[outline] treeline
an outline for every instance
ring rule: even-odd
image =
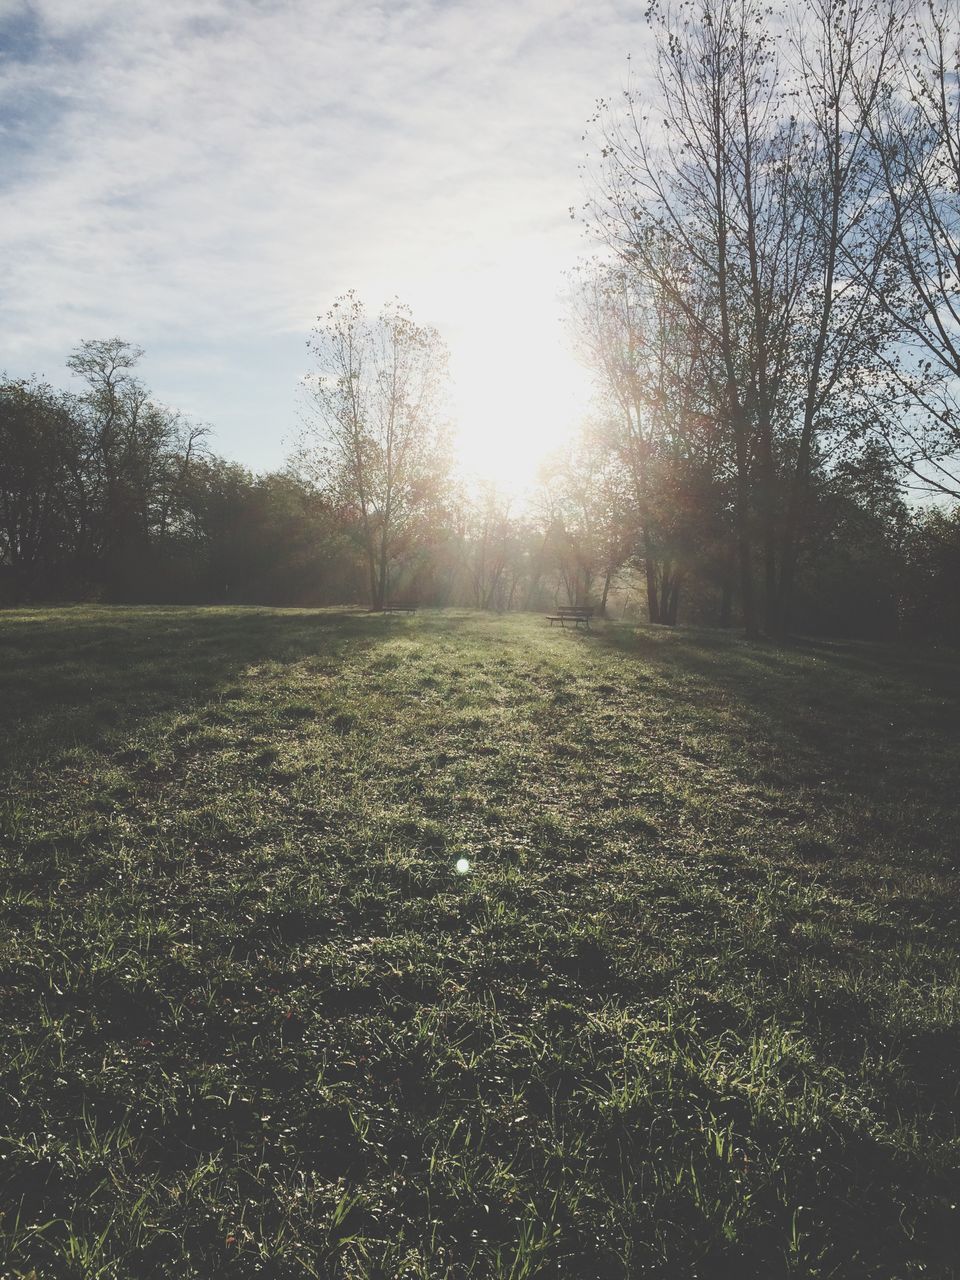
[[[687,471],[659,490],[674,517],[661,513],[656,543],[644,542],[625,471],[609,448],[609,422],[596,422],[568,453],[546,466],[535,502],[520,512],[493,489],[469,496],[456,483],[439,442],[408,469],[394,458],[392,518],[384,540],[380,463],[387,453],[363,448],[367,519],[342,474],[339,491],[305,468],[324,466],[308,448],[287,470],[258,476],[211,453],[207,433],[150,397],[135,374],[139,349],[117,340],[83,343],[69,362],[86,389],[74,395],[39,382],[8,381],[0,385],[0,595],[3,602],[98,600],[146,603],[237,603],[279,605],[369,604],[371,544],[376,588],[382,548],[385,591],[433,605],[499,610],[543,609],[559,601],[590,601],[615,616],[650,618],[648,559],[671,562],[673,595],[659,601],[674,619],[720,627],[740,623],[724,503],[716,504],[713,486]],[[867,636],[911,635],[960,639],[960,510],[911,510],[903,499],[897,463],[877,442],[869,443],[818,474],[809,499],[808,529],[796,603],[800,631]]]
[[[152,398],[134,371],[143,352],[120,339],[82,343],[68,362],[85,389],[77,395],[37,381],[6,381],[0,385],[0,599],[6,601],[51,600],[288,602],[299,600],[309,581],[331,597],[349,590],[353,572],[352,556],[326,502],[307,485],[284,473],[259,477],[208,452],[207,432]]]

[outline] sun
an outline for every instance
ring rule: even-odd
[[[545,308],[524,307],[507,314],[480,316],[450,344],[456,450],[461,470],[470,483],[494,485],[502,493],[519,495],[535,487],[541,464],[569,441],[586,414],[591,393],[586,373],[568,349],[559,320]]]

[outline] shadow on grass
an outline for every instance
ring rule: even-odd
[[[719,751],[729,751],[752,763],[754,783],[771,784],[788,794],[814,789],[853,810],[858,804],[866,833],[872,822],[884,826],[895,809],[912,824],[903,831],[914,851],[930,845],[946,846],[952,826],[949,816],[955,802],[955,779],[960,770],[960,663],[952,653],[869,643],[804,640],[788,647],[749,642],[723,633],[614,626],[597,633],[599,645],[637,658],[649,672],[660,672],[680,730],[713,738]]]
[[[734,696],[741,710],[766,718],[772,730],[797,727],[835,732],[840,738],[851,728],[861,735],[872,717],[878,720],[878,727],[900,734],[943,737],[945,747],[954,746],[960,705],[960,656],[940,650],[911,650],[891,645],[803,640],[787,647],[751,642],[720,632],[612,626],[596,636],[603,645],[663,668],[696,695],[717,704]],[[850,714],[851,703],[865,721],[853,724]]]
[[[205,609],[166,607],[77,607],[64,609],[10,611],[0,615],[0,767],[26,766],[66,747],[96,744],[115,727],[132,737],[143,720],[158,714],[166,715],[214,697],[253,664],[288,664],[314,657],[334,664],[345,649],[369,648],[397,631],[398,622],[352,609],[328,610]]]

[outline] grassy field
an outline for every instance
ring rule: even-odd
[[[708,633],[614,626],[586,635],[548,629],[543,619],[442,612],[393,619],[347,612],[78,608],[0,613],[0,890],[0,1275],[50,1277],[584,1278],[645,1277],[948,1277],[960,1275],[960,854],[960,662],[956,656],[817,642],[782,651]]]

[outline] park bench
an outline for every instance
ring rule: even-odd
[[[418,607],[417,602],[412,601],[394,600],[384,603],[383,608],[383,612],[416,612]]]
[[[568,606],[560,605],[554,614],[547,615],[551,628],[554,622],[560,622],[563,628],[569,620],[578,628],[582,623],[589,631],[590,627],[590,619],[594,616],[595,608],[591,606]]]

